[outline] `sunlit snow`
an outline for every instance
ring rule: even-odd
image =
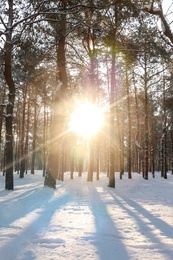
[[[159,260],[173,260],[173,175],[169,174],[167,180],[160,177],[160,173],[156,173],[156,177],[154,180],[150,174],[148,180],[144,180],[140,174],[134,173],[132,179],[128,181],[127,173],[123,176],[123,180],[119,180],[119,174],[116,174],[116,188],[112,189],[107,186],[108,182],[106,174],[102,173],[99,181],[87,182],[85,172],[81,178],[75,172],[73,181],[70,178],[70,173],[65,173],[65,182],[57,181],[57,189],[53,190],[43,186],[44,180],[41,171],[36,171],[35,175],[28,174],[21,180],[17,174],[14,174],[14,191],[8,191],[4,189],[4,185],[5,177],[0,172],[0,259],[5,260],[40,260],[44,259],[49,260],[61,260],[65,259],[74,260],[129,260],[146,260],[150,259]]]

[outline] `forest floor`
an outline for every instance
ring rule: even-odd
[[[70,174],[66,173],[64,182],[58,181],[56,190],[44,187],[44,179],[41,171],[36,171],[35,175],[27,174],[22,180],[15,172],[14,177],[14,191],[9,191],[5,190],[5,178],[0,172],[0,260],[40,260],[44,259],[49,260],[91,260],[140,260],[173,260],[173,175],[169,174],[167,180],[160,177],[160,173],[156,173],[156,177],[154,180],[150,174],[148,180],[144,180],[140,174],[132,173],[132,179],[127,179],[127,173],[125,173],[122,180],[119,179],[119,174],[116,174],[116,188],[114,189],[107,187],[108,181],[106,174],[102,173],[99,181],[87,182],[85,172],[81,178],[76,173],[73,180],[70,179]]]

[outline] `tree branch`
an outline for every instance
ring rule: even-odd
[[[0,20],[6,30],[7,28],[7,27],[5,23],[4,22],[4,21],[0,15]]]
[[[151,1],[153,2],[149,5],[144,5],[141,9],[142,11],[150,13],[150,14],[159,16],[159,17],[161,20],[163,27],[163,32],[166,37],[171,41],[172,44],[173,42],[173,34],[167,21],[163,13],[163,10],[161,5],[160,3],[159,8],[156,8],[152,5],[154,5],[154,0]]]

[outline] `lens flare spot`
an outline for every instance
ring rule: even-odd
[[[73,131],[77,134],[88,138],[98,133],[102,126],[103,126],[104,120],[104,115],[101,109],[97,106],[89,102],[80,103],[82,102],[78,103],[76,107],[72,113],[70,119],[70,127],[71,131]]]

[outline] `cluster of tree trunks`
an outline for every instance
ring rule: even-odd
[[[96,178],[99,179],[99,171],[107,171],[109,179],[109,187],[115,188],[115,172],[120,172],[120,179],[126,170],[128,173],[128,179],[132,178],[132,171],[142,172],[144,179],[148,179],[149,171],[155,177],[155,170],[161,170],[161,176],[167,179],[167,172],[173,165],[173,128],[170,116],[173,110],[167,104],[168,96],[166,87],[173,80],[168,69],[169,82],[165,83],[164,70],[151,75],[152,71],[150,64],[155,62],[153,56],[155,49],[151,47],[152,38],[141,39],[143,48],[142,52],[123,32],[124,25],[132,18],[137,19],[139,14],[138,9],[132,4],[117,1],[112,3],[105,1],[103,5],[96,5],[92,0],[89,6],[83,3],[73,4],[69,1],[61,0],[53,7],[39,1],[33,3],[34,12],[19,20],[15,16],[15,4],[13,0],[9,0],[7,4],[8,11],[3,11],[0,20],[4,30],[0,30],[0,34],[3,38],[3,72],[5,89],[3,96],[6,103],[0,106],[0,144],[2,144],[2,130],[5,125],[5,142],[4,155],[0,150],[1,162],[5,175],[5,189],[14,190],[13,176],[14,164],[22,179],[29,166],[33,175],[34,173],[37,157],[42,157],[43,176],[45,177],[44,185],[56,189],[56,179],[64,180],[64,171],[69,170],[73,179],[73,171],[78,171],[80,177],[84,169],[88,171],[87,181],[93,181],[93,173],[96,172]],[[70,86],[74,83],[69,72],[69,62],[66,60],[79,55],[71,42],[68,42],[68,35],[72,35],[75,42],[81,42],[80,48],[85,51],[88,64],[87,70],[82,62],[79,75],[87,75],[84,84],[85,93],[90,101],[94,103],[99,103],[101,94],[105,91],[109,100],[109,108],[106,125],[101,140],[94,138],[87,146],[83,145],[87,153],[74,155],[78,148],[76,137],[68,133],[68,115],[70,108],[69,101],[74,92],[74,88]],[[51,32],[49,36],[53,40],[55,57],[51,57],[51,52],[48,50],[47,61],[54,60],[56,67],[54,74],[55,80],[48,103],[48,85],[52,85],[50,74],[48,78],[41,72],[40,66],[45,62],[46,51],[38,59],[27,57],[28,65],[25,77],[28,81],[21,80],[17,62],[22,62],[24,54],[20,60],[16,60],[18,49],[22,50],[22,46],[16,45],[23,41],[22,34],[26,28],[31,35],[35,29],[36,33],[49,34],[44,28],[34,29],[33,24],[45,21]],[[151,102],[151,88],[158,74],[162,80],[163,86],[163,98],[160,107],[163,108],[162,120],[157,120],[157,110]],[[161,6],[156,11],[153,0],[151,6],[142,6],[142,10],[160,18],[164,26],[164,34],[173,44],[173,36],[168,23],[164,16]],[[99,68],[105,63],[107,78],[99,77]],[[121,84],[117,68],[121,63],[123,77]],[[76,8],[81,9],[77,16],[78,24],[74,23],[74,13]],[[101,81],[105,81],[108,87],[106,91],[100,89]],[[39,128],[39,114],[42,114],[43,132]],[[140,73],[136,71],[135,63],[142,64]],[[70,57],[67,52],[70,45],[73,50]],[[88,155],[87,168],[84,161]],[[125,96],[124,100],[119,105],[119,100]],[[23,81],[22,91],[19,83]],[[119,92],[119,83],[123,90]],[[3,114],[6,118],[3,126]],[[41,91],[35,93],[34,88]],[[40,97],[44,104],[40,104]],[[17,35],[16,28],[20,29]],[[25,50],[28,48],[25,41]],[[22,102],[18,105],[21,96]],[[42,138],[38,137],[41,131]],[[33,41],[28,38],[28,43]],[[142,83],[142,91],[139,87]],[[31,132],[31,120],[33,120]],[[100,15],[103,10],[104,16]],[[38,47],[36,54],[40,51]],[[136,79],[138,86],[134,83]],[[20,96],[16,94],[17,89]],[[19,116],[17,109],[21,112]]]

